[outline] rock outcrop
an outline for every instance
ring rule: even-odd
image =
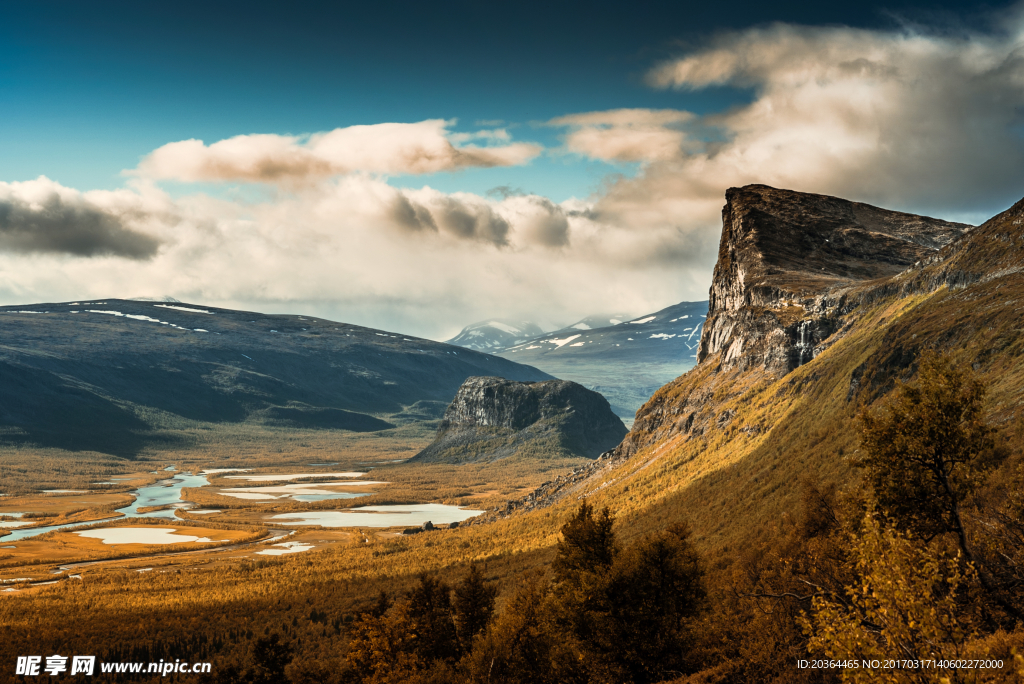
[[[777,380],[812,360],[852,330],[871,301],[935,287],[969,276],[932,273],[981,229],[962,224],[883,209],[838,198],[755,185],[727,190],[719,256],[710,290],[708,315],[701,338],[696,368],[658,391],[638,412],[631,431],[614,452],[619,459],[666,441],[721,433],[731,425],[736,410],[721,408],[724,399],[760,382]],[[743,429],[753,435],[768,431],[767,425],[746,425]]]
[[[888,210],[833,197],[775,189],[761,184],[727,190],[719,255],[710,292],[709,310],[698,353],[698,363],[720,354],[723,368],[761,366],[778,378],[812,359],[822,348],[823,343],[841,327],[840,317],[850,305],[849,294],[866,283],[889,278],[928,259],[972,226]]]
[[[617,445],[627,432],[623,422],[612,412],[605,397],[574,382],[555,380],[540,382],[517,382],[495,377],[471,377],[464,382],[446,411],[434,442],[409,462],[443,462],[448,463],[487,462],[515,456],[537,457],[568,456],[594,458]]]

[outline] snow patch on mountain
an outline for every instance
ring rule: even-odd
[[[560,339],[553,339],[543,340],[541,341],[553,344],[557,347],[561,347],[570,342],[580,337],[580,335],[579,334]]]
[[[456,336],[448,340],[447,343],[478,351],[495,353],[526,342],[530,340],[543,335],[544,331],[535,323],[528,321],[519,321],[500,319],[490,319],[467,326]]]

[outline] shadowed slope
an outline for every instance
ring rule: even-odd
[[[118,300],[0,307],[0,370],[12,391],[0,392],[0,426],[5,441],[131,455],[156,436],[154,420],[160,416],[212,423],[251,421],[329,429],[380,430],[392,425],[369,414],[395,414],[423,402],[447,402],[468,376],[498,373],[521,380],[541,380],[551,377],[535,369],[487,355],[431,341],[303,316],[269,315],[190,305]]]

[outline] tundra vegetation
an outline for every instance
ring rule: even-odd
[[[1017,681],[1015,653],[1024,643],[1018,609],[1024,602],[1024,510],[1019,423],[997,430],[984,417],[985,385],[947,355],[925,354],[913,381],[899,383],[884,399],[860,411],[855,466],[864,476],[860,487],[846,488],[807,479],[801,486],[799,507],[756,543],[738,551],[701,551],[681,517],[640,528],[585,500],[540,513],[539,524],[525,529],[520,517],[409,538],[357,538],[330,551],[299,558],[248,562],[217,572],[180,568],[157,575],[106,571],[38,592],[6,597],[0,615],[18,649],[93,651],[108,660],[210,659],[221,682],[644,682]],[[890,671],[799,669],[800,658],[865,661],[898,658],[908,661],[1002,659],[1003,668],[980,670],[922,666]],[[141,633],[123,622],[139,612],[153,616]],[[57,610],[76,619],[73,624],[45,620]],[[920,505],[902,506],[918,495]]]

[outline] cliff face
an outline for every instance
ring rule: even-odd
[[[532,383],[511,381],[496,377],[471,377],[463,383],[444,415],[434,442],[409,461],[459,463],[497,460],[515,455],[546,456],[574,456],[594,458],[617,445],[627,431],[621,420],[613,413],[604,397],[573,382],[558,380]]]
[[[711,288],[709,311],[698,353],[699,363],[720,355],[723,368],[762,367],[778,378],[814,358],[827,340],[842,327],[840,317],[850,308],[852,292],[868,283],[889,278],[936,254],[938,250],[972,227],[965,225],[888,210],[833,197],[781,190],[760,184],[727,190],[719,255]]]
[[[728,431],[740,409],[723,407],[725,397],[738,397],[756,387],[779,380],[840,341],[857,326],[871,302],[978,281],[984,267],[962,256],[979,251],[972,243],[990,245],[989,253],[1005,255],[1006,244],[997,238],[1014,208],[978,228],[884,209],[836,198],[755,185],[727,190],[720,251],[710,292],[709,314],[701,337],[697,368],[660,389],[639,411],[632,429],[615,453],[621,459],[669,440],[699,438]],[[848,381],[852,398],[861,384],[868,381],[862,368]],[[742,429],[753,438],[770,430],[769,425],[747,425]],[[895,348],[897,367],[914,356]]]

